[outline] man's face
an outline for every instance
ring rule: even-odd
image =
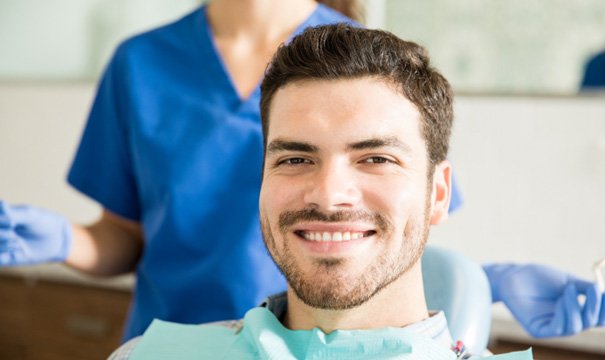
[[[273,258],[286,277],[290,286],[301,300],[309,306],[326,309],[346,309],[360,305],[403,274],[419,259],[427,237],[429,222],[438,223],[443,216],[434,206],[445,196],[449,202],[449,191],[433,184],[432,178],[445,175],[449,184],[449,165],[440,164],[429,182],[427,178],[428,164],[426,145],[421,135],[420,114],[414,105],[385,81],[368,77],[358,79],[327,81],[303,81],[290,84],[275,93],[269,113],[270,120],[263,181],[260,199],[261,224],[265,242]]]

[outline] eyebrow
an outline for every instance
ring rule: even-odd
[[[381,137],[379,138],[373,138],[353,143],[347,145],[347,150],[363,150],[380,148],[387,147],[396,148],[401,150],[406,153],[412,152],[410,146],[404,143],[396,137]]]
[[[347,151],[354,151],[372,149],[387,147],[396,148],[401,150],[406,153],[412,152],[410,147],[395,137],[382,137],[378,138],[372,138],[352,143],[347,145]],[[292,141],[276,139],[267,146],[267,153],[270,154],[286,151],[302,152],[309,153],[315,153],[319,152],[319,148],[316,146],[306,142],[298,141]]]
[[[290,141],[277,139],[271,142],[267,147],[267,153],[270,154],[279,152],[284,151],[290,151],[310,153],[315,153],[319,152],[319,148],[316,146],[305,142],[297,141]]]

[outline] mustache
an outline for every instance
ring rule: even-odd
[[[280,214],[278,224],[279,228],[282,233],[287,231],[290,227],[300,222],[307,221],[313,221],[329,223],[345,222],[368,222],[376,225],[377,229],[384,232],[392,228],[391,222],[384,216],[379,213],[359,210],[349,211],[340,211],[328,214],[325,214],[313,208],[309,208],[296,211],[287,211]]]

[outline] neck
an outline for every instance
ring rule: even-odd
[[[398,279],[389,285],[365,303],[353,309],[341,310],[329,310],[314,308],[303,303],[289,287],[288,290],[288,306],[286,315],[284,319],[284,325],[291,330],[308,330],[319,327],[324,333],[329,333],[335,330],[353,330],[372,329],[390,327],[403,327],[425,319],[429,316],[425,300],[420,261],[419,261]]]
[[[218,38],[251,38],[269,42],[289,35],[315,10],[317,3],[313,0],[215,0],[210,2],[207,8],[207,14],[214,36]]]

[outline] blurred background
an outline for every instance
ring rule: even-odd
[[[586,60],[592,55],[605,49],[605,4],[600,0],[529,0],[492,1],[472,0],[365,0],[366,22],[367,26],[387,29],[406,39],[417,41],[428,48],[436,64],[458,91],[463,93],[572,95],[577,93]],[[3,54],[0,60],[0,79],[5,82],[41,81],[48,82],[95,82],[117,44],[127,37],[173,20],[194,9],[202,1],[196,0],[78,0],[54,0],[41,3],[35,0],[0,0],[0,44]]]
[[[432,230],[432,244],[460,250],[478,262],[537,262],[550,264],[593,280],[592,265],[605,254],[605,93],[596,88],[581,91],[582,76],[588,59],[605,49],[605,0],[422,0],[366,0],[365,5],[367,26],[387,29],[406,39],[418,42],[428,48],[436,65],[452,83],[456,93],[456,121],[450,156],[464,200],[464,206],[453,214],[448,223]],[[86,223],[95,220],[101,209],[66,185],[65,176],[79,140],[100,75],[117,44],[127,37],[181,17],[201,4],[193,0],[0,0],[0,198],[13,203],[33,204],[60,212],[77,222]],[[39,359],[97,359],[106,357],[118,344],[132,280],[130,276],[108,280],[90,279],[57,265],[0,270],[0,359],[26,358]],[[527,344],[544,347],[543,358],[588,359],[605,357],[605,331],[595,329],[572,338],[539,341],[528,338],[504,308],[494,307],[493,344],[522,348]]]

